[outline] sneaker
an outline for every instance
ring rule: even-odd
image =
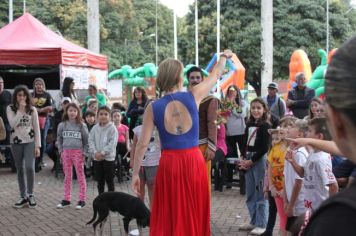
[[[22,208],[26,205],[28,204],[28,199],[26,198],[21,197],[13,206],[15,208]]]
[[[85,201],[79,201],[76,207],[77,210],[79,210],[85,207]]]
[[[64,200],[62,200],[60,204],[57,205],[58,210],[59,209],[62,209],[66,207],[70,206],[71,202],[70,204],[70,201]]]
[[[259,227],[255,227],[250,233],[250,234],[255,235],[260,235],[264,233],[266,229],[264,228]]]
[[[30,195],[28,199],[30,209],[31,208],[35,208],[37,205],[36,200],[35,202],[35,197],[32,195]]]
[[[251,230],[257,228],[255,226],[249,223],[245,223],[243,224],[239,226],[238,225],[239,230]]]

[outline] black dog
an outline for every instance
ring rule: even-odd
[[[100,235],[104,234],[103,233],[103,227],[106,221],[110,211],[117,212],[123,216],[124,230],[128,236],[129,224],[132,219],[136,219],[137,224],[141,235],[141,229],[149,225],[150,221],[150,212],[142,200],[126,193],[120,192],[105,192],[100,195],[94,199],[93,204],[94,216],[87,224],[93,223],[94,233],[96,233],[96,226],[100,223]],[[99,215],[98,219],[96,220],[98,213]]]

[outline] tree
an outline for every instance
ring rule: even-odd
[[[274,0],[274,64],[273,73],[274,79],[288,79],[289,69],[288,67],[290,58],[293,51],[299,48],[304,49],[308,54],[313,66],[318,65],[320,60],[316,51],[320,48],[325,48],[326,33],[325,12],[326,5],[324,0]],[[237,1],[221,1],[221,48],[230,48],[236,53],[246,68],[246,73],[247,81],[256,86],[260,83],[260,70],[261,66],[260,53],[260,40],[261,35],[260,18],[260,1],[256,0],[252,0],[246,1],[241,0]],[[216,49],[216,1],[199,1],[199,53],[201,65],[207,65]],[[330,10],[331,48],[336,47],[354,33],[356,28],[355,20],[356,20],[355,14],[349,14],[345,15],[347,8],[344,1],[331,1]],[[190,11],[182,21],[184,24],[180,26],[179,45],[181,58],[184,64],[194,63],[194,9],[192,5]]]

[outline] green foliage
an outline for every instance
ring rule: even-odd
[[[308,55],[314,68],[318,65],[320,59],[317,52],[318,48],[325,48],[326,42],[326,5],[325,0],[274,0],[274,20],[273,24],[274,30],[274,66],[273,71],[275,79],[287,79],[289,74],[289,63],[290,57],[293,51],[299,48],[304,49]],[[260,23],[260,1],[254,0],[246,1],[241,0],[237,1],[221,1],[221,49],[230,48],[234,51],[247,69],[246,73],[248,80],[253,80],[252,77],[259,73],[261,68],[260,51],[261,28]],[[216,1],[199,1],[199,59],[201,65],[207,65],[216,50]],[[355,33],[356,25],[356,13],[352,12],[345,14],[348,8],[344,1],[335,1],[330,2],[330,49],[337,47],[350,36]],[[183,21],[184,25],[180,27],[180,42],[179,47],[182,59],[185,64],[194,63],[195,54],[194,43],[194,8],[192,5],[190,11]]]

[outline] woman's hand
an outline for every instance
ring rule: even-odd
[[[133,174],[131,183],[131,187],[133,191],[137,196],[138,197],[142,196],[141,195],[140,188],[140,182],[139,175],[137,174]]]
[[[232,51],[228,49],[227,50],[223,50],[225,51],[220,55],[226,57],[228,59],[232,57],[233,55]]]
[[[39,157],[40,155],[40,148],[38,147],[36,147],[34,151],[34,154],[35,158]]]

